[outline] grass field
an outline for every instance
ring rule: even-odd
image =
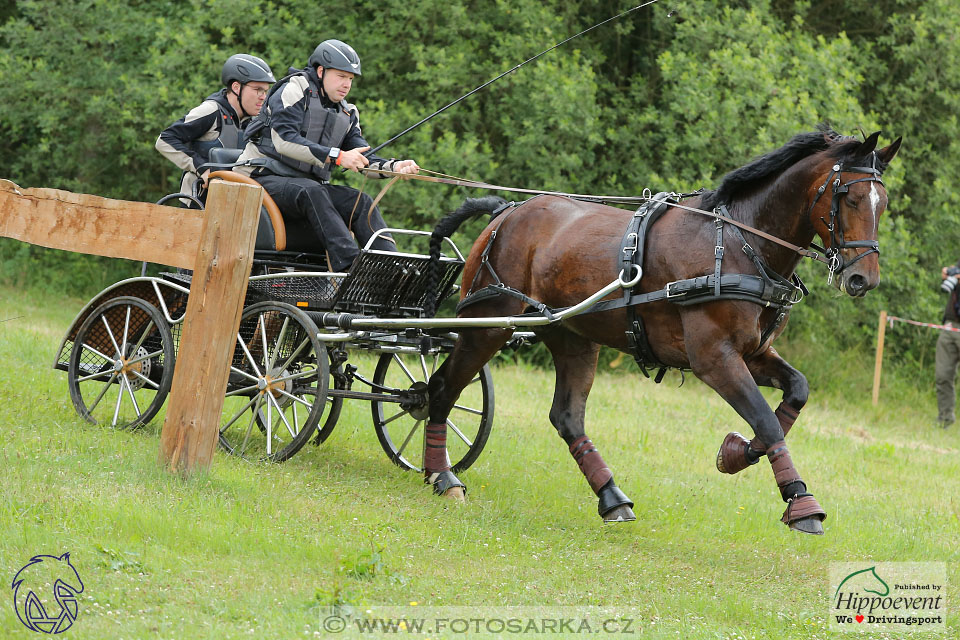
[[[168,474],[157,465],[160,418],[139,433],[119,432],[85,423],[72,410],[64,374],[51,368],[56,346],[82,302],[0,287],[0,451],[3,467],[0,499],[0,573],[7,585],[32,555],[68,553],[84,583],[77,620],[65,638],[327,638],[320,623],[323,608],[335,604],[358,609],[387,605],[415,611],[454,606],[488,612],[512,606],[573,610],[601,606],[632,617],[631,636],[649,638],[845,638],[829,628],[829,569],[835,562],[947,562],[948,637],[960,637],[960,623],[954,609],[960,582],[960,431],[935,429],[932,380],[916,380],[913,392],[887,393],[879,409],[870,407],[868,373],[838,370],[830,388],[816,388],[789,439],[797,467],[829,514],[822,538],[792,533],[778,521],[783,508],[766,462],[733,477],[720,475],[713,466],[717,447],[727,431],[747,428],[721,399],[692,377],[679,389],[673,373],[659,386],[637,375],[600,373],[588,409],[588,429],[625,492],[635,501],[636,523],[603,526],[596,512],[596,500],[547,419],[553,374],[514,365],[496,368],[496,424],[482,457],[461,478],[470,486],[466,505],[434,498],[416,475],[394,468],[376,443],[367,404],[348,400],[338,427],[322,447],[309,446],[284,465],[251,464],[218,453],[209,472],[185,480]],[[0,607],[0,637],[32,637],[9,605]],[[420,637],[464,637],[444,632]]]

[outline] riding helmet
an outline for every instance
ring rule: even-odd
[[[229,87],[232,82],[236,81],[245,84],[251,82],[262,82],[275,83],[276,80],[268,64],[260,58],[247,54],[236,54],[229,57],[222,68],[221,79],[223,85]]]
[[[361,65],[359,57],[354,49],[349,45],[339,40],[333,39],[328,39],[319,44],[311,55],[308,62],[309,66],[314,67],[320,66],[326,69],[335,69],[352,73],[357,76],[361,76]]]

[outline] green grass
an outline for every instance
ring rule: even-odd
[[[80,421],[70,404],[65,375],[50,368],[61,335],[84,302],[0,287],[0,457],[3,467],[0,500],[0,575],[8,582],[32,555],[69,553],[85,584],[78,619],[66,638],[318,638],[320,606],[483,606],[613,607],[636,614],[635,636],[654,638],[845,638],[828,630],[830,564],[858,561],[947,561],[949,608],[958,598],[960,533],[960,431],[935,429],[932,380],[904,381],[889,372],[890,388],[878,410],[869,405],[869,374],[837,367],[828,388],[815,388],[789,440],[797,467],[829,514],[823,538],[794,534],[778,522],[783,508],[766,462],[729,478],[714,469],[715,450],[727,431],[748,429],[718,396],[690,376],[681,389],[673,373],[659,386],[637,375],[600,373],[588,409],[588,429],[625,492],[636,502],[636,523],[602,526],[592,493],[547,419],[554,374],[521,366],[500,366],[494,371],[497,405],[495,429],[480,460],[461,477],[470,487],[466,505],[433,497],[416,475],[394,468],[376,443],[367,404],[348,400],[336,431],[320,449],[309,445],[284,465],[249,464],[218,453],[209,472],[185,479],[168,474],[158,465],[160,419],[138,433],[119,432]],[[0,607],[0,637],[32,637],[9,605]],[[956,614],[949,618],[951,638],[958,633]]]

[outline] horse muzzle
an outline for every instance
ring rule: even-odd
[[[866,293],[879,285],[879,272],[878,249],[854,255],[849,261],[843,256],[844,262],[836,272],[838,289],[852,297],[863,297]]]

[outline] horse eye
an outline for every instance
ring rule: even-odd
[[[847,205],[855,209],[858,205],[858,199],[855,199],[851,197],[848,196],[844,198]]]

